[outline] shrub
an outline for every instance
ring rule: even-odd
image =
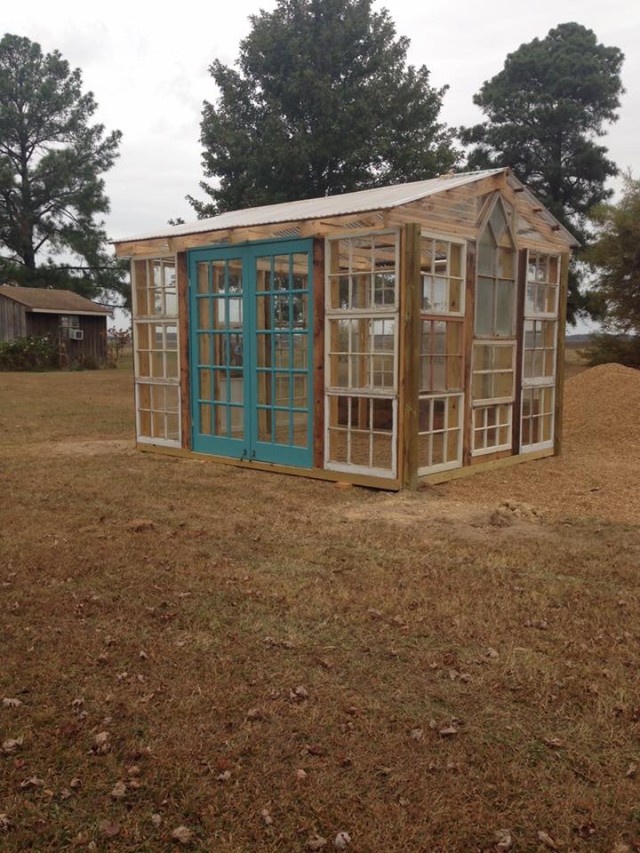
[[[630,367],[640,369],[640,336],[634,335],[603,333],[596,333],[591,336],[590,342],[585,354],[591,366],[608,363],[618,363]]]
[[[47,336],[41,337],[26,337],[7,342],[0,342],[0,370],[7,371],[33,371],[59,369],[62,365],[62,356],[57,339]]]

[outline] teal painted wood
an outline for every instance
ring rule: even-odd
[[[313,463],[312,304],[312,240],[284,240],[245,244],[241,246],[189,251],[191,396],[192,402],[192,447],[199,452],[309,468]],[[242,292],[230,288],[228,270],[234,264],[242,269]],[[208,272],[206,295],[198,285],[198,264],[205,265]],[[213,275],[218,275],[223,267],[225,278],[224,294],[216,296]],[[219,329],[213,321],[213,308],[223,306],[225,328]],[[207,302],[209,326],[202,326],[201,320],[207,313],[201,304]],[[217,414],[217,418],[210,418],[208,412]]]

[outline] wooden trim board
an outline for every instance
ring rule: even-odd
[[[424,476],[420,478],[420,484],[434,485],[465,477],[510,467],[514,465],[548,457],[555,456],[554,450],[550,448],[523,454],[506,456],[505,457],[451,470]]]

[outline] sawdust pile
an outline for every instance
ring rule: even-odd
[[[589,369],[567,381],[565,388],[565,436],[567,448],[580,453],[605,447],[622,454],[632,454],[640,451],[640,371],[615,364],[606,364]]]

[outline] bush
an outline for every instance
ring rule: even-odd
[[[60,369],[62,365],[61,354],[57,339],[47,336],[41,337],[26,337],[7,342],[0,342],[0,370],[7,371],[34,371],[56,369]]]
[[[608,333],[596,333],[591,336],[590,342],[585,354],[591,366],[608,363],[618,363],[630,367],[640,369],[640,336]]]

